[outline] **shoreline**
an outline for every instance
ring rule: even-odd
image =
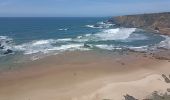
[[[15,64],[15,66],[11,66],[5,70],[0,70],[0,99],[5,100],[69,100],[124,100],[127,95],[142,100],[146,98],[151,96],[154,91],[156,91],[161,94],[168,93],[168,89],[170,89],[170,84],[166,82],[165,78],[161,75],[169,75],[170,57],[170,52],[164,48],[158,48],[154,51],[150,50],[142,51],[136,51],[132,49],[128,48],[123,49],[116,51],[107,51],[102,50],[86,51],[70,51],[55,55],[41,55],[39,60],[37,59],[35,54],[35,60]],[[143,30],[158,34],[163,34],[149,28]]]
[[[24,64],[23,63],[24,68],[8,71],[0,74],[0,99],[5,100],[21,100],[25,99],[32,100],[48,100],[46,99],[55,100],[96,100],[111,99],[122,100],[123,96],[127,94],[132,95],[137,98],[145,98],[147,93],[148,95],[155,91],[160,91],[165,92],[170,85],[165,83],[161,76],[163,74],[169,75],[170,73],[168,72],[170,64],[167,60],[161,60],[153,58],[152,55],[147,55],[140,53],[133,52],[129,52],[129,54],[120,55],[110,54],[111,53],[104,54],[100,52],[96,53],[92,52],[68,52],[63,54],[46,57],[42,59]],[[123,88],[117,88],[121,86]],[[148,86],[153,86],[152,88]],[[140,92],[138,93],[134,91]]]

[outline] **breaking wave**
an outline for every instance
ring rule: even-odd
[[[74,41],[84,42],[87,41],[101,41],[116,40],[124,40],[128,39],[133,32],[135,32],[136,28],[117,28],[113,29],[107,29],[97,33],[93,34],[86,34],[82,36],[77,36],[76,40],[75,38]]]
[[[130,35],[134,32],[135,32],[136,28],[118,28],[114,29],[111,29],[105,30],[99,33],[95,34],[96,37],[101,39],[102,40],[123,40],[129,38]]]
[[[15,50],[23,51],[25,55],[26,54],[30,54],[41,53],[47,53],[56,51],[61,52],[69,50],[77,50],[81,48],[82,46],[83,48],[83,44],[73,43],[75,44],[68,43],[70,44],[57,45],[57,41],[59,40],[54,40],[50,39],[48,40],[41,40],[28,43],[22,44],[23,45],[14,46]]]
[[[117,47],[112,45],[108,45],[104,44],[105,45],[95,45],[95,47],[105,50],[121,50],[122,48],[121,47]]]
[[[65,28],[61,29],[57,29],[60,31],[67,31],[68,29],[69,28]]]
[[[159,48],[170,49],[170,37],[169,36],[165,36],[163,35],[161,36],[165,38],[165,40],[160,42],[157,46]]]
[[[1,50],[5,50],[10,49],[10,48],[12,44],[12,39],[6,36],[0,36],[0,46]]]
[[[95,25],[86,25],[86,27],[93,28],[103,28],[103,27]]]
[[[11,49],[13,45],[13,41],[12,43],[13,40],[10,38],[6,36],[0,36],[0,56],[2,56],[2,55],[11,53],[12,55],[13,51],[12,53]]]
[[[30,42],[21,44],[19,45],[15,45],[13,40],[12,39],[7,37],[8,36],[0,36],[0,55],[3,55],[5,51],[6,53],[8,49],[9,51],[10,49],[10,53],[15,52],[23,52],[23,54],[27,55],[39,53],[44,53],[44,54],[52,52],[58,52],[56,53],[60,52],[74,50],[88,50],[82,47],[85,45],[82,43],[66,43],[64,42],[70,41],[72,40],[68,38],[62,39],[56,39],[40,40]]]
[[[110,28],[114,26],[115,24],[110,23],[106,22],[98,22],[97,24],[93,25],[86,25],[86,27],[91,28]]]
[[[150,49],[148,48],[151,48],[149,44],[147,45],[134,46],[127,44],[119,45],[121,44],[116,44],[115,41],[119,41],[131,40],[131,42],[138,40],[143,40],[147,39],[147,36],[137,34],[134,32],[138,29],[134,28],[116,28],[112,29],[106,29],[99,31],[101,32],[90,34],[86,34],[78,36],[74,38],[65,38],[55,39],[39,40],[35,40],[27,43],[23,43],[18,45],[15,45],[15,41],[13,39],[6,36],[0,36],[0,55],[1,55],[8,50],[8,51],[11,50],[14,52],[21,52],[26,55],[41,53],[45,54],[48,53],[58,53],[66,51],[83,50],[92,50],[95,48],[101,49],[104,50],[115,50],[128,49],[136,51],[146,51]],[[161,36],[165,38],[164,40],[157,44],[153,46],[154,49],[163,48],[170,49],[170,37],[168,36]],[[110,45],[108,42],[109,41],[110,42],[111,41]]]

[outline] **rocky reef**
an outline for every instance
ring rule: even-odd
[[[126,27],[131,27],[142,28],[150,30],[164,34],[169,34],[170,36],[170,12],[166,12],[162,13],[158,13],[144,14],[131,15],[121,16],[114,17],[108,20],[109,23],[113,23],[119,26]]]

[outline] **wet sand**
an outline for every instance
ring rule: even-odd
[[[153,58],[151,55],[145,55],[141,53],[131,53],[119,55],[108,53],[104,54],[103,52],[93,53],[95,52],[70,52],[62,54],[46,57],[42,59],[31,62],[23,63],[25,64],[20,65],[18,69],[14,69],[0,73],[0,100],[122,100],[124,95],[128,94],[140,99],[144,98],[150,94],[155,91],[166,92],[167,88],[170,87],[170,84],[166,83],[161,76],[163,74],[170,75],[170,62],[167,60],[161,60]]]

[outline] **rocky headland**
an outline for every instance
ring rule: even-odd
[[[170,35],[170,12],[166,12],[162,13],[157,13],[145,14],[129,15],[121,16],[113,17],[107,21],[110,23],[113,23],[119,26],[126,27],[132,27],[141,28],[153,31],[164,34],[166,34]]]

